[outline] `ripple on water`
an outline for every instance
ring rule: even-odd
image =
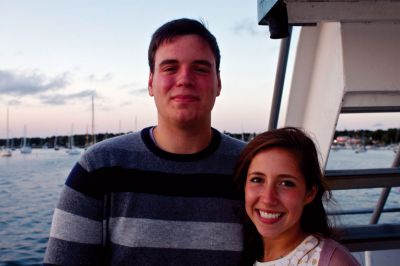
[[[64,154],[49,150],[44,151],[35,149],[31,155],[21,156],[18,152],[7,160],[0,160],[0,265],[41,265],[48,239],[53,211],[58,199],[61,189],[70,170],[78,158],[72,158]]]

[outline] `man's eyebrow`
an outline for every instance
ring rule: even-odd
[[[201,65],[209,67],[212,67],[212,63],[207,60],[194,60],[192,64],[195,65]],[[178,60],[174,59],[165,59],[159,63],[159,66],[161,66],[173,64],[178,64],[179,62]]]
[[[159,64],[160,66],[172,64],[177,64],[178,62],[178,60],[174,59],[168,59],[161,61]]]
[[[212,67],[212,65],[209,61],[205,60],[196,60],[195,59],[194,64],[203,65],[208,67]]]

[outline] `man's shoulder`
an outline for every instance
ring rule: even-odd
[[[85,152],[88,153],[111,152],[114,150],[123,149],[128,149],[134,147],[135,143],[139,140],[138,137],[140,137],[140,132],[133,132],[135,133],[130,133],[110,138],[97,143],[88,148],[89,149]]]
[[[122,160],[126,159],[128,155],[140,150],[141,141],[140,132],[133,132],[135,133],[130,133],[111,138],[97,143],[88,148],[81,157],[79,161],[82,166],[88,170],[92,170],[100,167],[107,166],[112,166],[109,164],[115,164]]]
[[[232,151],[233,152],[237,152],[237,153],[241,152],[246,145],[246,143],[238,139],[232,137],[226,134],[222,133],[220,133],[221,135],[221,144],[224,149],[227,149]]]

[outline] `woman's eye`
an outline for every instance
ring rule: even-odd
[[[253,177],[248,180],[252,183],[258,183],[262,182],[262,179],[258,177]]]
[[[287,180],[283,180],[282,182],[281,180],[281,185],[287,187],[295,187],[295,183],[293,181]]]

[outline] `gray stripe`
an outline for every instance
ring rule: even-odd
[[[241,223],[243,210],[243,206],[242,201],[219,198],[174,197],[139,193],[123,192],[113,193],[113,206],[111,216],[116,217],[129,217],[165,220],[195,221],[200,222],[207,221],[221,223]]]
[[[50,233],[50,237],[72,242],[82,243],[87,244],[101,244],[102,240],[102,222],[92,220],[63,211],[59,209],[55,209],[53,217],[52,226]]]
[[[167,248],[182,249],[209,250],[240,251],[243,249],[242,244],[242,228],[241,224],[227,223],[185,222],[175,221],[168,221],[119,217],[110,219],[111,240],[113,243],[129,247]]]
[[[80,165],[90,172],[103,167],[108,167],[119,166],[125,168],[132,168],[147,171],[159,171],[172,173],[176,173],[177,168],[180,174],[212,173],[215,174],[232,174],[234,164],[239,153],[245,144],[222,134],[221,142],[216,152],[210,156],[202,160],[191,162],[180,162],[170,161],[159,157],[150,152],[142,141],[140,133],[133,133],[113,138],[99,143],[87,150],[79,160]]]
[[[81,216],[91,219],[101,221],[103,216],[103,205],[102,201],[87,196],[65,185],[61,193],[60,199],[57,206],[58,209]]]

